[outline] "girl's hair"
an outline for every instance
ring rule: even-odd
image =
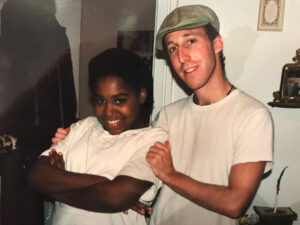
[[[142,58],[136,54],[128,50],[116,48],[110,48],[92,58],[89,64],[89,85],[92,91],[95,91],[96,83],[97,79],[101,78],[105,78],[109,76],[120,78],[131,88],[132,88],[138,96],[142,88],[145,88],[147,91],[147,97],[145,102],[141,106],[141,118],[144,122],[149,123],[150,117],[153,107],[153,80],[151,70]]]

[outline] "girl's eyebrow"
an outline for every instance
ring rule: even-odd
[[[127,93],[119,93],[119,94],[112,96],[115,97],[126,97],[130,95]]]
[[[118,93],[118,94],[112,96],[113,98],[122,97],[126,97],[130,95],[127,93]],[[99,97],[103,98],[103,96],[99,94],[94,94],[95,97]]]

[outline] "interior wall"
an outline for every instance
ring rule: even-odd
[[[56,6],[56,18],[61,26],[65,27],[67,36],[69,41],[71,52],[74,80],[77,102],[79,98],[79,65],[80,45],[80,41],[81,19],[81,0],[55,0]]]
[[[248,212],[253,213],[252,206],[256,205],[273,207],[275,199],[276,183],[282,169],[286,166],[288,166],[281,181],[281,186],[278,203],[278,207],[291,207],[300,217],[300,182],[299,177],[300,166],[299,161],[300,155],[300,144],[299,137],[300,123],[299,119],[300,109],[282,108],[272,108],[266,104],[273,100],[272,92],[279,90],[281,77],[281,71],[284,64],[291,63],[297,49],[300,48],[300,31],[299,27],[300,19],[299,15],[300,1],[292,0],[285,1],[284,22],[282,31],[258,31],[257,28],[260,0],[255,0],[246,2],[233,0],[224,1],[212,0],[158,0],[157,18],[158,18],[157,24],[160,25],[161,21],[169,11],[178,6],[190,4],[203,4],[208,6],[215,10],[219,17],[221,30],[219,30],[224,40],[224,52],[226,59],[226,63],[227,77],[235,86],[251,95],[261,101],[268,107],[272,114],[274,123],[274,152],[275,162],[274,167],[270,176],[263,180]],[[155,60],[155,78],[156,86],[155,93],[157,106],[155,106],[156,113],[161,106],[185,96],[185,95],[171,79],[164,71],[168,70],[165,64],[160,60]],[[294,225],[300,225],[300,220],[293,222]],[[161,88],[156,88],[159,84]],[[166,94],[164,90],[168,90]]]
[[[82,1],[82,12],[81,35],[80,62],[80,83],[79,106],[79,117],[82,118],[94,114],[93,109],[89,101],[88,76],[88,72],[87,68],[89,60],[97,54],[108,48],[115,47],[117,46],[117,34],[118,30],[153,30],[154,28],[155,0],[143,0],[145,1],[137,0],[132,0],[128,1],[120,0],[104,0],[98,1],[90,0]]]

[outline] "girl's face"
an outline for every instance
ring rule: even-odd
[[[145,102],[147,93],[145,89],[142,89],[139,95],[123,81],[123,79],[114,76],[110,76],[106,78],[100,78],[97,80],[94,92],[94,101],[95,113],[99,121],[108,132],[113,135],[119,134],[129,129],[134,129],[139,128],[139,117],[140,105]]]

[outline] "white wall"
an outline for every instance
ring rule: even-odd
[[[82,1],[82,25],[81,29],[80,72],[79,118],[82,118],[94,114],[93,109],[89,101],[88,74],[87,66],[90,59],[107,48],[116,47],[117,45],[117,32],[122,29],[133,30],[153,30],[154,24],[154,20],[155,0],[103,0],[99,1],[91,0]]]
[[[300,5],[300,0],[286,0],[285,5],[284,22],[282,31],[257,31],[257,26],[260,0],[243,1],[231,0],[222,1],[214,0],[157,0],[157,25],[159,25],[167,12],[178,6],[190,4],[204,4],[214,9],[219,16],[221,29],[220,32],[224,40],[224,53],[226,57],[226,67],[228,79],[237,87],[243,90],[266,104],[273,100],[272,92],[279,90],[282,66],[286,63],[290,63],[295,55],[296,49],[300,48],[300,19],[299,15]],[[286,166],[289,166],[282,179],[278,205],[284,207],[291,207],[300,217],[300,181],[299,177],[300,165],[298,162],[300,158],[300,109],[278,108],[272,108],[268,106],[272,114],[274,122],[275,138],[274,148],[275,154],[275,164],[272,172],[270,176],[262,181],[252,205],[258,205],[273,207],[275,196],[275,189],[276,183],[282,169]],[[155,60],[155,106],[155,113],[164,105],[177,99],[185,95],[176,85],[170,76],[170,74],[163,60]],[[300,225],[300,220],[294,222],[294,225]],[[251,205],[249,213],[253,213]]]
[[[73,68],[74,79],[77,102],[79,98],[79,69],[80,41],[81,19],[81,0],[55,0],[56,6],[56,18],[61,26],[65,27],[67,36],[68,37],[71,50],[71,53]]]

